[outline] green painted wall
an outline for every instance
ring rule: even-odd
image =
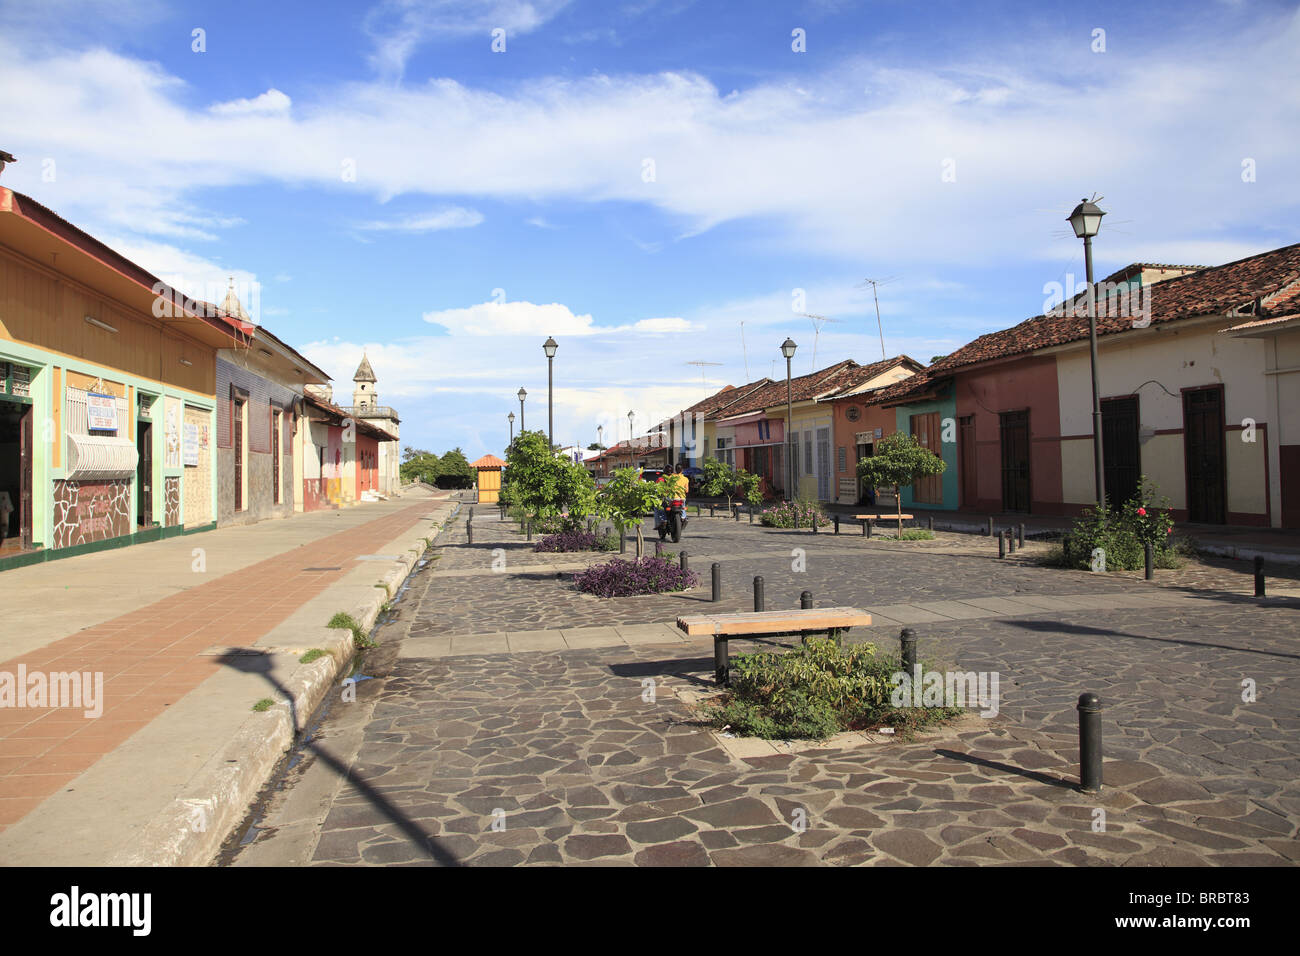
[[[942,399],[921,402],[896,408],[896,430],[911,434],[910,416],[938,412],[941,420],[941,437],[951,437],[952,441],[943,441],[941,456],[948,465],[941,477],[943,502],[939,505],[914,503],[911,486],[901,490],[903,510],[915,508],[926,510],[956,510],[958,506],[959,485],[958,476],[958,462],[956,432],[955,397],[950,387],[947,394]]]

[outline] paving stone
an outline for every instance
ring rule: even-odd
[[[632,859],[637,866],[698,867],[705,867],[711,864],[709,853],[701,843],[693,841],[679,841],[668,843],[662,843],[640,850]]]
[[[872,837],[872,841],[876,847],[911,865],[929,865],[942,854],[942,847],[919,832],[895,829],[879,833]]]
[[[578,860],[591,860],[601,857],[620,855],[630,852],[631,848],[626,838],[619,834],[613,833],[600,835],[594,834],[575,834],[568,837],[564,842],[563,848],[565,855]]]

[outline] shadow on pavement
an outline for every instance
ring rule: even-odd
[[[1288,659],[1300,659],[1300,655],[1268,650],[1184,639],[1164,638],[1072,624],[1057,621],[1016,619],[1010,618],[1000,622],[1013,627],[1040,632],[1051,632],[1069,634],[1124,637],[1139,640],[1170,644],[1217,649]]]
[[[939,756],[949,758],[1026,778],[1055,787],[1072,790],[1077,789],[1075,783],[1063,778],[967,754],[945,749],[937,749],[933,752]]]

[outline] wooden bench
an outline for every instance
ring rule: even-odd
[[[901,529],[901,521],[913,520],[913,515],[904,513],[900,515],[896,514],[864,514],[854,515],[855,519],[859,520],[862,524],[864,536],[871,537],[871,532],[870,527],[872,522],[880,523],[886,521],[892,521],[900,523],[900,531]]]
[[[720,685],[727,684],[729,667],[728,642],[733,639],[744,639],[798,634],[802,639],[811,633],[826,632],[828,636],[838,640],[839,634],[855,626],[865,627],[871,625],[871,615],[849,606],[801,610],[746,612],[685,616],[678,619],[677,625],[687,636],[712,636],[714,640],[715,678]]]

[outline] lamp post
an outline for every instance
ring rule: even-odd
[[[527,396],[526,390],[522,387],[521,387],[517,394],[521,409],[520,414],[521,436],[525,429],[524,408],[524,403]]]
[[[633,466],[633,460],[635,456],[634,439],[634,412],[630,410],[628,413],[629,427],[629,467]]]
[[[1099,387],[1095,292],[1093,278],[1091,239],[1098,234],[1101,218],[1106,214],[1093,203],[1085,199],[1074,210],[1068,218],[1077,237],[1083,239],[1084,247],[1087,288],[1092,394],[1093,441],[1096,498],[1099,511],[1105,503],[1104,468],[1102,441],[1102,422]]]
[[[797,346],[793,340],[788,337],[779,348],[787,362],[787,417],[785,425],[786,439],[786,499],[793,502],[793,454],[797,453],[797,449],[792,444],[792,390],[791,365]]]
[[[510,424],[510,444],[513,445],[513,425],[515,418],[513,411],[508,414],[508,420]]]
[[[542,346],[548,361],[548,442],[552,448],[554,447],[553,436],[553,360],[559,345],[550,336]]]

